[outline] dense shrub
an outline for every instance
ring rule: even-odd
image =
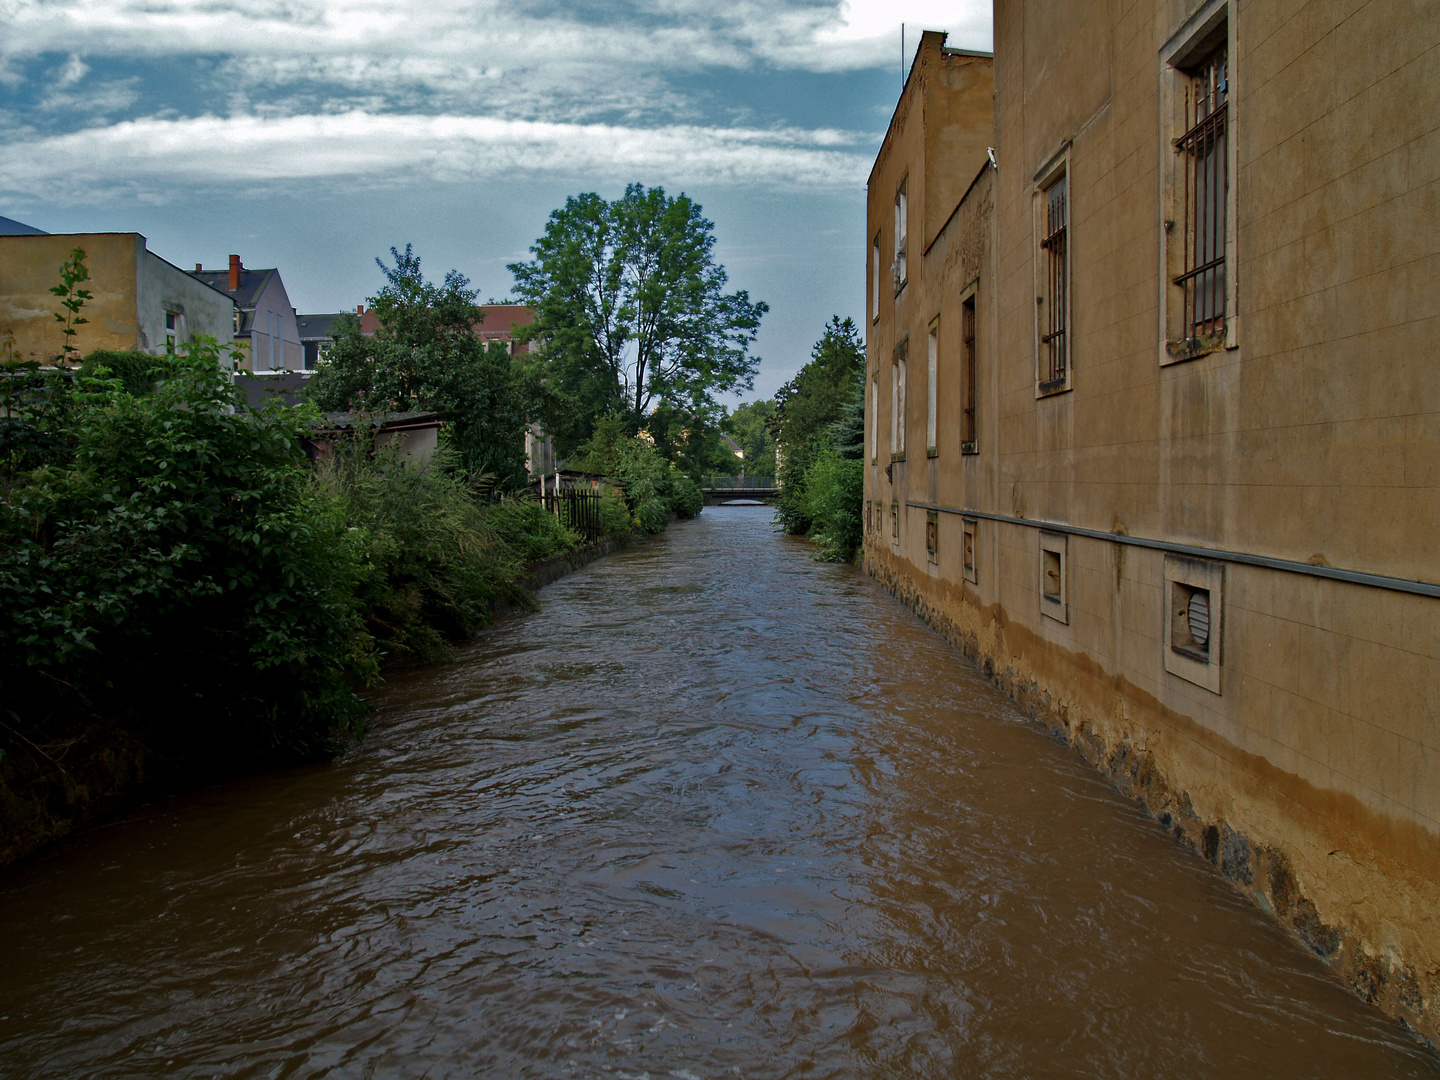
[[[703,494],[697,485],[666,460],[645,435],[629,436],[625,418],[609,417],[598,425],[592,438],[582,446],[571,467],[582,471],[606,476],[621,487],[635,527],[652,534],[664,531],[672,511],[684,518],[694,517],[703,508]]]
[[[853,558],[863,539],[863,461],[843,458],[833,449],[825,448],[805,473],[805,498],[804,511],[811,523],[808,534],[819,547],[818,558],[829,561],[846,561]]]
[[[361,551],[361,572],[356,584],[358,607],[383,659],[432,660],[449,655],[449,641],[469,636],[486,624],[496,600],[518,600],[516,584],[526,554],[511,547],[489,522],[484,503],[486,493],[454,468],[454,454],[442,449],[427,461],[415,461],[390,450],[372,454],[361,442],[342,443],[335,458],[316,469],[315,489],[332,500],[353,544]]]
[[[60,738],[75,727],[126,716],[179,758],[219,761],[312,754],[332,749],[358,726],[366,710],[354,690],[374,673],[374,663],[353,595],[364,573],[361,551],[333,504],[312,487],[300,443],[313,414],[276,405],[253,410],[233,388],[214,341],[203,341],[186,355],[162,358],[157,390],[139,397],[118,388],[72,396],[68,449],[11,482],[0,512],[0,673],[8,722],[28,743]]]
[[[165,371],[169,362],[167,357],[157,356],[137,350],[95,350],[85,356],[79,370],[82,376],[93,378],[109,377],[118,380],[121,389],[132,395],[142,395],[153,391],[157,380]]]
[[[581,545],[581,537],[564,526],[559,518],[544,507],[538,499],[527,495],[505,497],[488,508],[485,516],[488,523],[505,543],[526,563],[533,563],[575,550]]]

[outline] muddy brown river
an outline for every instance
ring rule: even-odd
[[[374,729],[362,748],[331,764],[254,778],[156,802],[0,877],[0,1073],[7,1077],[747,1077],[1440,1077],[1438,1059],[1402,1028],[1343,991],[1324,966],[993,689],[934,633],[854,568],[815,564],[802,543],[776,535],[766,508],[717,508],[547,588],[540,613],[503,619],[447,664],[395,676],[378,695]]]

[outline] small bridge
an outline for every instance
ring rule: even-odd
[[[722,505],[729,503],[767,501],[772,499],[779,493],[775,477],[748,477],[702,476],[701,487],[707,505]]]

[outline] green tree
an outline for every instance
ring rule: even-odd
[[[749,353],[767,304],[751,301],[744,290],[726,293],[727,274],[713,259],[713,225],[684,194],[672,199],[661,189],[631,184],[620,199],[610,202],[593,193],[574,196],[551,214],[544,233],[531,248],[532,261],[511,264],[519,296],[536,310],[536,320],[521,333],[542,344],[540,363],[549,382],[569,403],[566,419],[553,432],[563,453],[589,438],[600,419],[611,412],[625,418],[632,433],[644,427],[652,406],[659,405],[705,417],[715,412],[714,394],[750,387],[759,361]]]
[[[776,414],[776,403],[772,398],[740,405],[723,422],[722,427],[741,447],[744,469],[748,476],[775,476],[775,439],[773,430]]]
[[[813,509],[816,504],[807,489],[807,473],[825,450],[835,451],[836,424],[847,416],[846,401],[853,402],[857,392],[861,394],[863,426],[863,384],[865,365],[863,344],[852,319],[833,316],[812,352],[812,358],[795,377],[777,392],[774,428],[782,462],[779,472],[781,487],[776,510],[781,524],[791,534],[809,534],[815,524]]]
[[[484,342],[475,332],[479,316],[475,293],[464,276],[452,269],[440,285],[425,280],[419,258],[408,244],[404,254],[392,247],[393,267],[377,259],[387,284],[369,301],[381,325],[374,337],[365,337],[354,317],[341,321],[334,345],[310,382],[307,394],[321,408],[329,411],[362,410],[371,412],[417,410],[438,411],[447,422],[447,437],[468,471],[492,474],[501,484],[516,485],[524,481],[524,431],[530,415],[538,409],[534,388],[501,344]]]

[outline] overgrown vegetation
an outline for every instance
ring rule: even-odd
[[[644,532],[655,533],[665,530],[671,511],[683,518],[695,517],[703,506],[703,495],[698,485],[664,457],[646,436],[629,434],[628,418],[611,415],[598,423],[591,438],[581,446],[573,464],[575,469],[609,477],[622,487],[626,506],[635,525]]]
[[[0,356],[0,606],[0,860],[17,850],[16,829],[44,836],[49,805],[79,805],[103,791],[136,784],[146,768],[189,774],[330,754],[361,733],[368,708],[361,694],[388,660],[434,660],[487,622],[498,605],[530,602],[520,584],[530,565],[580,548],[582,540],[522,487],[525,423],[556,400],[540,379],[516,366],[503,348],[483,345],[474,332],[474,292],[454,272],[439,286],[426,282],[410,248],[385,270],[387,286],[373,299],[382,331],[371,339],[345,326],[305,405],[249,405],[230,377],[240,357],[204,337],[165,357],[123,350],[76,356],[74,327],[84,323],[84,252],[77,250],[61,269],[61,341],[52,366]],[[611,414],[589,433],[573,466],[614,479],[598,504],[602,533],[659,532],[673,515],[694,516],[703,504],[700,489],[622,414]],[[318,406],[374,413],[412,409],[440,412],[447,422],[440,450],[424,461],[375,447],[369,426],[359,423],[324,462],[311,462],[304,448],[324,421]],[[658,429],[679,446],[721,444],[715,428],[675,410]],[[90,763],[92,780],[76,780],[77,761]]]
[[[393,267],[376,259],[387,283],[369,302],[380,323],[375,336],[363,336],[357,318],[341,319],[334,344],[307,387],[307,397],[325,411],[360,410],[372,413],[418,410],[438,412],[446,422],[447,438],[467,472],[490,475],[502,488],[524,485],[524,434],[527,423],[543,410],[544,389],[514,362],[503,344],[484,341],[477,333],[477,293],[462,274],[452,270],[439,285],[424,279],[420,259],[408,244],[403,254],[392,247]]]
[[[773,425],[782,457],[777,518],[787,533],[812,537],[819,549],[819,557],[830,560],[853,560],[863,540],[864,351],[854,321],[834,316],[812,351],[812,360],[777,393]]]

